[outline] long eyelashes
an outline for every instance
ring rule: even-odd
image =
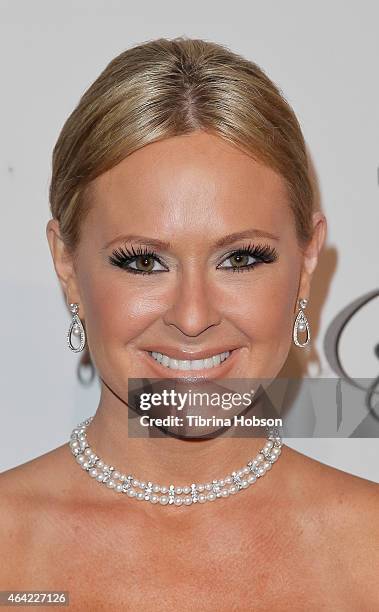
[[[109,258],[111,264],[126,270],[129,272],[139,274],[150,274],[155,273],[158,271],[150,272],[137,270],[129,267],[129,265],[138,259],[138,257],[151,258],[156,259],[163,267],[163,264],[155,251],[151,250],[146,247],[137,247],[136,250],[132,244],[130,251],[127,247],[120,247],[114,250]]]
[[[275,248],[268,244],[260,245],[254,245],[250,243],[230,253],[229,253],[222,263],[235,256],[250,256],[257,260],[256,262],[242,266],[229,266],[223,269],[231,270],[234,272],[243,272],[252,270],[258,265],[265,263],[274,263],[278,258],[278,254]]]
[[[139,246],[135,249],[132,245],[130,250],[128,247],[120,247],[114,250],[109,258],[111,264],[126,270],[128,272],[136,274],[155,274],[158,272],[168,271],[155,251],[146,247]],[[234,272],[243,272],[252,270],[258,265],[265,263],[274,263],[278,258],[278,254],[275,248],[268,244],[256,245],[250,243],[231,252],[225,257],[221,263],[228,261],[231,257],[242,256],[250,256],[257,260],[252,263],[240,266],[217,266],[218,269],[231,270]],[[150,271],[138,270],[129,266],[136,261],[140,256],[146,260],[150,259],[154,259],[165,269]]]

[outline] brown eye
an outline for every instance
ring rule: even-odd
[[[276,250],[269,245],[255,245],[249,244],[229,254],[217,268],[222,269],[229,270],[233,272],[242,272],[252,270],[263,263],[267,263],[269,264],[275,262],[278,258],[278,254]]]
[[[151,274],[164,271],[168,271],[166,267],[162,265],[162,264],[155,252],[141,252],[140,247],[136,251],[132,246],[131,250],[121,247],[113,251],[109,260],[111,264],[129,272],[136,274]]]
[[[252,253],[248,252],[236,251],[228,256],[222,263],[221,268],[228,269],[234,271],[242,271],[246,270],[251,269],[257,265],[257,259]]]
[[[236,253],[229,257],[229,261],[231,261],[233,266],[234,267],[246,266],[248,264],[249,256],[250,255]],[[237,264],[234,266],[233,264]]]
[[[152,256],[140,255],[135,259],[136,269],[143,272],[151,272],[154,266],[154,260]]]

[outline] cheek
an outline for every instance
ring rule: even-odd
[[[143,284],[130,281],[122,275],[118,276],[111,273],[106,275],[87,274],[81,283],[81,293],[85,309],[85,318],[89,341],[96,350],[100,348],[105,352],[106,346],[117,343],[124,345],[140,335],[155,319],[159,310],[159,300],[144,289]]]
[[[246,275],[251,274],[249,284],[243,287],[241,281],[240,291],[233,291],[233,300],[229,299],[229,306],[225,303],[224,308],[228,311],[236,326],[251,340],[252,346],[266,348],[271,351],[283,344],[287,345],[292,332],[292,324],[294,320],[294,306],[298,289],[298,280],[297,265],[294,261],[294,266],[278,267],[269,274],[266,272],[254,277],[255,271],[245,273]]]

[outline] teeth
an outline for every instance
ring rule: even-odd
[[[196,370],[209,369],[217,366],[230,356],[230,351],[224,352],[205,359],[191,360],[185,360],[173,359],[165,355],[158,352],[149,352],[150,355],[157,361],[163,365],[171,369],[184,370]]]
[[[212,357],[213,365],[216,366],[220,364],[221,362],[221,354],[217,355],[216,355]]]

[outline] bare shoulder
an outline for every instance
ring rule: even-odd
[[[33,498],[37,500],[39,492],[45,491],[56,475],[60,476],[64,466],[68,464],[69,454],[67,444],[63,445],[29,461],[0,473],[0,498],[4,503],[13,501],[15,503],[29,495]]]
[[[336,529],[340,526],[347,539],[348,535],[347,529],[348,525],[355,528],[355,535],[359,534],[363,537],[370,534],[370,540],[374,545],[373,536],[379,537],[379,523],[378,519],[379,505],[379,483],[356,476],[323,463],[317,460],[304,455],[292,449],[286,449],[290,451],[289,465],[293,464],[293,477],[291,483],[292,488],[299,487],[311,507],[318,509],[319,515],[330,521]]]
[[[68,450],[62,446],[13,468],[0,473],[0,548],[7,557],[9,572],[11,572],[12,564],[16,565],[27,549],[32,550],[34,542],[38,539],[39,527],[48,516],[48,508],[53,507],[51,503],[52,495],[56,496],[59,490],[56,486],[67,462]]]
[[[300,496],[305,501],[301,504],[302,512],[297,515],[314,551],[318,550],[319,558],[327,558],[326,564],[335,575],[348,576],[352,591],[361,592],[366,601],[367,609],[375,609],[379,601],[379,588],[377,582],[377,569],[379,565],[379,484],[324,464],[287,447],[289,454],[288,466],[292,461],[294,477],[290,480],[294,499],[299,500]]]

